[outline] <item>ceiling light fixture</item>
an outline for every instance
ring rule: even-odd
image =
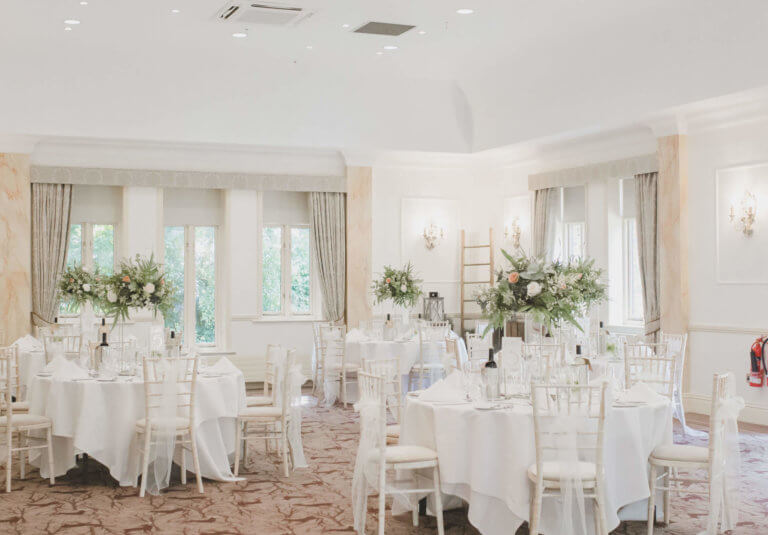
[[[80,24],[80,21],[76,19],[67,19],[63,22],[67,25],[76,25]]]
[[[72,31],[72,28],[68,26],[67,26],[63,29],[66,31]]]
[[[180,13],[180,10],[178,9],[172,9],[169,11],[173,14],[177,14]]]
[[[423,30],[421,30],[417,33],[420,35],[425,35],[427,32]]]
[[[382,51],[378,51],[377,50],[376,55],[383,55],[383,52]]]
[[[82,1],[81,0],[80,5],[85,6],[89,5],[88,4],[88,2],[86,1]]]
[[[475,13],[473,9],[465,8],[461,8],[456,11],[457,14],[466,15]]]
[[[232,37],[237,38],[245,38],[247,37],[247,33],[241,32],[237,32],[232,34]]]
[[[342,28],[349,28],[350,26],[350,24],[344,24],[343,23]]]
[[[306,47],[308,50],[312,50],[313,48],[313,46],[311,45],[307,45]]]
[[[387,45],[383,47],[386,50],[394,50],[398,49],[398,46],[394,45]]]

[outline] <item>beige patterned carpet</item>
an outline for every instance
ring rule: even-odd
[[[304,442],[310,469],[295,471],[288,479],[281,477],[275,459],[265,458],[261,450],[252,452],[253,464],[246,473],[247,480],[239,483],[205,482],[205,495],[198,495],[192,483],[182,487],[176,474],[170,489],[161,496],[139,499],[135,488],[119,488],[99,464],[92,460],[74,469],[51,488],[34,471],[26,481],[20,481],[16,472],[11,494],[0,494],[0,533],[29,534],[108,534],[131,533],[198,534],[330,534],[353,533],[349,494],[351,473],[357,442],[357,420],[352,409],[314,407],[309,404],[304,411]],[[744,468],[743,472],[740,534],[768,534],[768,435],[753,430],[742,433]],[[675,498],[673,502],[673,520],[669,527],[657,527],[656,532],[672,535],[696,535],[705,523],[707,503],[700,497]],[[409,515],[392,518],[387,514],[387,533],[395,535],[436,533],[434,518],[422,517],[419,528],[412,528]],[[465,510],[448,511],[445,516],[447,532],[452,535],[473,535],[479,533],[467,523]],[[645,523],[624,523],[613,533],[637,535],[645,532]],[[369,531],[376,524],[376,503],[373,497],[369,503]],[[527,534],[527,528],[521,527],[517,535]]]

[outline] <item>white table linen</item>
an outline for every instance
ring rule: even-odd
[[[445,494],[457,496],[469,503],[469,520],[483,535],[500,535],[512,533],[528,518],[532,487],[527,475],[528,467],[535,463],[535,452],[532,407],[523,401],[507,409],[486,411],[477,410],[470,404],[428,402],[408,397],[400,439],[400,445],[417,445],[432,448],[438,452],[442,490]],[[615,408],[609,411],[606,423],[606,445],[604,455],[606,475],[607,523],[612,530],[619,524],[618,510],[624,506],[648,498],[647,460],[652,450],[658,445],[672,442],[671,405],[666,401],[657,404],[628,408]],[[557,534],[561,523],[555,499],[550,498],[543,501],[541,532],[545,534]],[[591,500],[587,500],[587,511],[591,515]]]
[[[21,399],[27,400],[29,387],[37,374],[44,370],[46,364],[45,351],[23,351],[19,349],[19,370],[21,395]]]
[[[129,381],[122,378],[109,382],[92,379],[59,381],[52,378],[34,376],[30,386],[30,413],[44,415],[51,418],[53,424],[54,474],[59,477],[75,466],[75,453],[85,452],[105,466],[121,486],[135,486],[140,472],[140,463],[136,432],[136,422],[145,416],[145,402],[144,385],[139,378]],[[237,415],[246,405],[245,383],[242,373],[238,371],[214,377],[200,374],[196,386],[195,417],[198,452],[202,476],[217,480],[234,480],[230,466],[230,457],[234,454],[235,424]],[[46,456],[40,456],[32,462],[41,469],[41,477],[48,477],[49,469]],[[187,451],[186,464],[189,470],[193,466],[191,456]],[[179,463],[180,459],[178,451],[175,460]]]
[[[347,334],[346,351],[347,362],[351,363],[360,364],[363,359],[385,359],[400,356],[401,360],[401,375],[407,375],[412,367],[419,361],[419,341],[417,336],[413,338],[403,341],[359,340],[351,336],[355,330]],[[445,340],[426,342],[430,347],[426,353],[434,358],[442,355],[445,351]],[[467,351],[464,341],[451,331],[450,336],[458,339],[461,362],[467,362]],[[433,362],[441,362],[439,359]]]

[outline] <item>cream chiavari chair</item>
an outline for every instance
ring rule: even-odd
[[[721,411],[722,403],[728,399],[731,374],[714,375],[709,425],[710,433],[708,447],[688,445],[672,444],[657,446],[649,457],[650,471],[649,479],[650,485],[650,497],[648,503],[648,535],[652,535],[655,518],[655,507],[656,491],[663,491],[664,513],[664,523],[668,525],[671,517],[670,496],[672,492],[709,496],[712,491],[713,472],[715,459],[725,459],[725,420]],[[692,473],[700,470],[706,470],[707,478],[680,477],[678,472]],[[722,499],[727,507],[729,497],[724,486]],[[691,488],[698,485],[702,490]],[[730,519],[735,524],[736,519]]]
[[[425,374],[429,374],[432,380],[435,372],[444,374],[445,370],[440,359],[440,354],[443,350],[435,348],[439,344],[441,347],[450,330],[450,325],[448,321],[423,321],[418,324],[419,340],[419,360],[412,367],[409,374],[409,390],[412,389],[412,380],[418,377],[419,390],[424,388],[424,378]],[[427,360],[428,353],[434,352],[435,359]]]
[[[624,352],[625,374],[625,386],[628,390],[637,383],[642,382],[646,383],[659,393],[672,400],[674,386],[676,358],[668,355],[667,343],[641,343],[639,344],[625,344]]]
[[[400,435],[400,428],[402,421],[403,401],[401,367],[401,358],[398,356],[394,358],[384,359],[363,359],[362,368],[364,372],[384,378],[383,386],[385,393],[386,406],[395,420],[395,424],[387,425],[386,430],[388,443],[398,443]]]
[[[501,354],[499,359],[498,366],[503,369],[514,370],[520,370],[520,362],[522,358],[523,344],[522,338],[518,337],[508,337],[502,337]]]
[[[563,348],[561,344],[549,343],[523,343],[522,348],[522,354],[530,380],[532,375],[536,375],[536,382],[542,381],[549,382],[554,371],[563,365]]]
[[[438,535],[444,535],[444,528],[437,452],[421,446],[402,446],[398,445],[388,446],[386,442],[386,396],[383,377],[361,372],[358,375],[361,403],[375,402],[378,406],[377,422],[368,422],[361,418],[361,433],[374,433],[378,440],[377,447],[367,453],[366,463],[376,463],[378,470],[379,507],[378,520],[378,535],[385,535],[385,503],[387,484],[387,469],[392,468],[399,471],[432,469],[432,487],[422,486],[418,480],[411,486],[396,489],[397,495],[434,493]],[[418,526],[418,504],[413,511],[413,524]],[[378,425],[379,429],[366,429],[367,425]]]
[[[284,357],[285,351],[281,345],[274,344],[268,344],[266,353],[265,374],[262,395],[250,396],[246,396],[246,404],[248,407],[261,406],[269,406],[275,404],[274,393],[275,367],[275,359]]]
[[[14,386],[18,381],[18,370],[16,363],[17,347],[0,347],[0,415],[0,432],[4,439],[4,447],[3,456],[6,462],[6,492],[11,492],[12,461],[15,452],[19,454],[21,479],[25,478],[26,457],[32,450],[47,449],[49,472],[50,485],[55,484],[52,442],[52,423],[50,419],[44,416],[27,414],[29,413],[14,414],[15,410],[12,394]],[[45,431],[45,438],[42,439],[30,434],[31,431]]]
[[[330,326],[324,329],[323,334],[325,346],[324,363],[324,367],[327,371],[324,375],[323,380],[325,380],[325,375],[329,373],[332,378],[333,382],[338,382],[339,386],[339,398],[346,408],[348,404],[347,393],[349,384],[356,384],[356,375],[360,366],[355,363],[351,363],[347,361],[346,343],[346,327],[342,325],[338,326]]]
[[[535,384],[531,386],[536,454],[536,463],[528,468],[528,477],[534,486],[531,504],[529,530],[531,535],[538,535],[543,498],[551,497],[558,498],[564,496],[561,480],[568,480],[571,473],[581,482],[583,497],[593,499],[595,503],[595,531],[601,535],[608,535],[605,513],[604,435],[608,390],[607,384],[603,383],[599,386]],[[562,448],[565,439],[573,450],[573,459],[563,459]],[[565,419],[574,425],[572,431],[564,431],[562,423]]]
[[[29,412],[29,402],[25,400],[21,401],[21,380],[18,346],[11,346],[7,349],[10,349],[12,353],[11,365],[13,366],[13,373],[15,380],[10,384],[11,388],[13,411],[16,414],[24,414]]]
[[[61,350],[67,358],[74,358],[79,356],[81,347],[81,335],[72,335],[58,334],[54,333],[43,338],[46,364],[51,361],[54,353],[57,349]]]
[[[315,359],[313,373],[312,395],[315,396],[317,392],[319,383],[324,386],[324,383],[320,382],[321,376],[324,376],[324,370],[323,366],[324,362],[324,356],[325,346],[322,334],[323,327],[328,327],[333,324],[330,322],[313,322],[313,335]],[[320,389],[322,391],[322,385]]]
[[[289,456],[292,462],[293,455],[288,437],[288,424],[290,416],[290,371],[296,360],[296,349],[290,349],[282,358],[283,362],[276,364],[277,373],[275,383],[279,387],[279,391],[276,395],[276,405],[270,406],[247,407],[239,413],[236,425],[234,475],[238,476],[242,449],[243,465],[247,460],[247,448],[249,440],[264,440],[267,448],[270,440],[278,441],[285,477],[289,477]]]
[[[467,351],[469,360],[487,360],[492,338],[490,334],[484,338],[481,333],[467,333],[466,336]]]
[[[446,353],[451,361],[450,366],[444,366],[446,375],[447,375],[454,370],[462,370],[462,366],[461,357],[459,349],[458,339],[449,336],[445,338]]]
[[[0,327],[0,347],[5,347],[5,331],[3,327],[1,325]]]
[[[661,342],[666,343],[669,356],[676,358],[672,402],[673,400],[674,415],[682,425],[684,435],[687,429],[683,402],[682,383],[687,341],[688,334],[673,334],[661,332]]]
[[[142,462],[142,477],[139,496],[144,497],[146,490],[150,454],[153,443],[152,435],[163,426],[163,390],[168,370],[174,370],[177,376],[172,378],[176,384],[176,413],[175,424],[176,446],[180,446],[182,450],[181,461],[181,482],[186,485],[186,450],[191,453],[199,494],[204,492],[198,454],[196,438],[196,426],[194,410],[196,386],[198,371],[198,356],[172,357],[157,357],[144,355],[143,362],[145,405],[145,417],[136,422],[136,430]],[[177,416],[182,412],[186,416]]]

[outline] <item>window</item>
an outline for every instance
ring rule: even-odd
[[[642,322],[644,314],[642,285],[640,269],[635,202],[634,179],[621,179],[620,184],[621,242],[621,251],[622,287],[621,291],[622,305],[622,315],[623,323],[629,324]]]
[[[111,224],[77,223],[71,225],[68,245],[66,265],[70,267],[79,264],[89,271],[97,270],[103,274],[110,274],[114,272],[115,252],[115,225]],[[60,313],[80,313],[77,305],[69,305],[60,303]]]
[[[585,232],[585,222],[565,223],[565,258],[567,259],[582,258],[584,254]]]
[[[184,333],[184,339],[195,345],[215,346],[217,326],[216,318],[217,306],[216,277],[216,244],[217,226],[165,226],[165,268],[168,280],[177,290],[178,299],[174,309],[165,315],[165,324],[168,328]]]
[[[575,258],[582,258],[586,253],[586,186],[556,187],[549,198],[547,233],[546,241],[547,245],[546,251],[548,259],[567,262]]]
[[[265,315],[306,315],[311,313],[311,295],[310,228],[305,225],[264,225],[262,236],[262,310]]]

